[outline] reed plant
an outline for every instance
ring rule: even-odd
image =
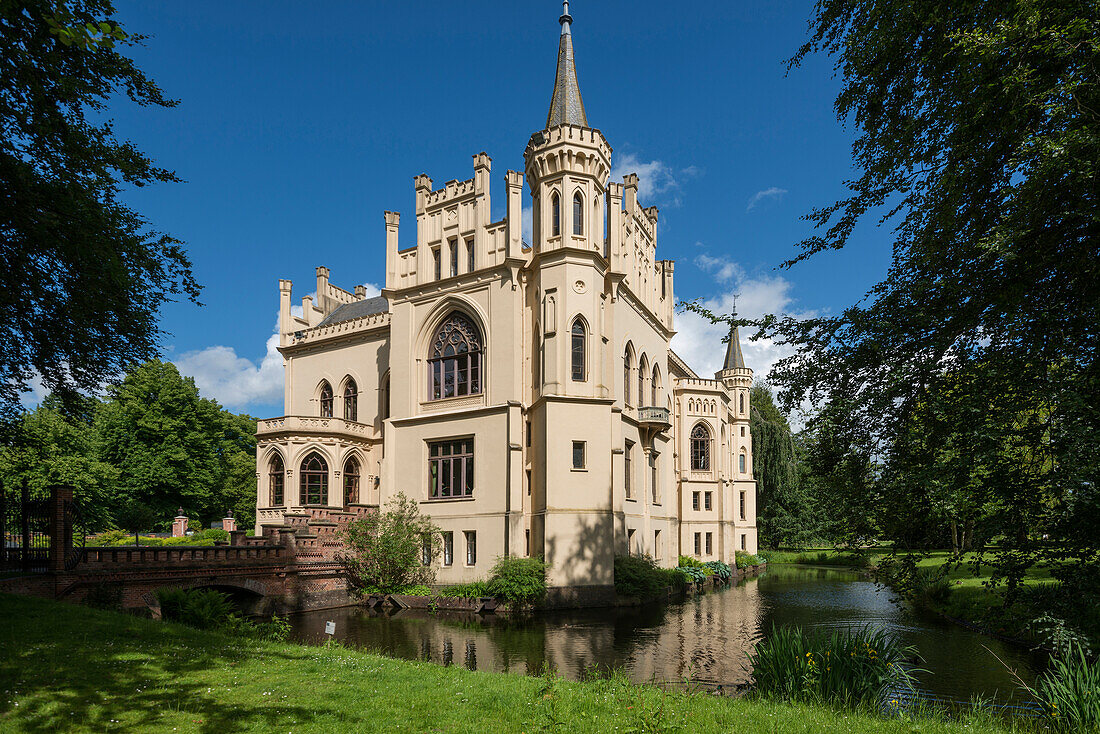
[[[916,657],[916,650],[893,641],[885,632],[865,628],[805,631],[798,627],[773,627],[771,634],[756,646],[749,659],[754,693],[765,698],[812,703],[826,703],[847,708],[887,707],[892,694],[913,690],[913,670],[908,667],[907,660]]]
[[[1048,669],[1031,685],[1024,685],[1025,689],[1044,706],[1048,725],[1056,731],[1090,733],[1100,732],[1100,661],[1090,659],[1084,647],[1076,643],[1061,654],[1052,656]]]

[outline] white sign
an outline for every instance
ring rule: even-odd
[[[334,621],[327,621],[325,627],[325,634],[334,635],[336,630],[336,626]]]

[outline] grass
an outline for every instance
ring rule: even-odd
[[[958,722],[900,717],[887,719],[820,706],[728,699],[630,684],[620,676],[586,683],[504,674],[480,673],[422,662],[401,661],[337,646],[313,647],[245,640],[172,624],[30,598],[0,595],[0,615],[6,622],[0,630],[0,731],[9,732],[257,732],[280,731],[307,732],[482,731],[531,732],[545,730],[577,732],[634,731],[863,732],[1001,732],[1009,730],[981,717]]]

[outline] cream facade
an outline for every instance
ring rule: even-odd
[[[557,75],[546,127],[532,135],[524,153],[525,170],[504,173],[505,218],[491,222],[492,162],[484,152],[473,156],[473,177],[436,187],[428,175],[415,176],[415,243],[402,237],[400,213],[385,211],[386,275],[381,296],[368,298],[362,286],[351,292],[332,285],[328,268],[317,267],[316,298],[304,297],[301,317],[293,313],[291,281],[280,281],[280,349],[285,361],[285,416],[259,421],[257,450],[257,531],[306,517],[314,524],[331,524],[383,505],[398,492],[413,497],[444,531],[444,557],[435,560],[440,584],[485,578],[497,555],[543,555],[551,567],[551,586],[574,590],[605,590],[613,584],[613,558],[619,553],[649,553],[664,566],[675,566],[679,554],[732,562],[735,550],[756,551],[755,501],[748,405],[752,373],[744,364],[736,331],[731,334],[724,369],[711,379],[701,378],[669,348],[674,331],[674,265],[657,257],[658,209],[639,202],[637,175],[610,182],[612,150],[600,131],[588,125],[576,77],[568,8],[562,16]],[[533,210],[532,243],[523,240],[521,214],[526,196]]]

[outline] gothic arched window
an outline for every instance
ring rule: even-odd
[[[581,317],[576,317],[571,328],[571,372],[573,381],[584,381],[586,377],[586,346],[587,336],[585,324]]]
[[[456,311],[449,316],[438,329],[431,343],[431,355],[429,359],[429,394],[432,400],[482,393],[482,363],[483,349],[480,331],[469,317]]]
[[[387,371],[383,379],[380,391],[380,416],[384,420],[390,417],[390,376]]]
[[[321,417],[333,417],[333,390],[328,382],[324,381],[321,385],[320,395],[319,400]]]
[[[632,371],[633,361],[629,344],[624,354],[624,404],[631,404],[631,388]]]
[[[345,384],[344,393],[344,419],[351,421],[357,421],[357,403],[358,391],[357,384],[352,378],[348,377]]]
[[[747,473],[747,458],[746,453],[742,450],[739,456],[739,473],[743,474]]]
[[[739,412],[744,415],[745,412],[745,398],[744,393],[741,393],[739,397]]]
[[[556,192],[551,195],[551,213],[552,217],[551,230],[551,236],[560,236],[561,232],[561,205],[559,196]]]
[[[660,405],[659,397],[660,385],[660,373],[657,365],[655,364],[652,371],[651,386],[651,405],[656,406]]]
[[[301,462],[300,475],[300,495],[299,499],[301,505],[326,505],[328,501],[328,466],[323,457],[316,452],[312,452]]]
[[[583,235],[583,229],[584,211],[583,198],[580,192],[575,192],[573,199],[573,234],[578,236]]]
[[[360,466],[358,460],[352,457],[345,462],[343,476],[344,498],[344,505],[354,504],[359,502],[360,477]]]
[[[280,454],[275,454],[270,460],[268,469],[269,485],[269,506],[276,507],[284,505],[284,464]]]
[[[709,430],[704,423],[698,423],[692,430],[690,437],[690,448],[691,470],[696,471],[710,471],[711,435]]]
[[[648,373],[648,364],[644,353],[639,362],[637,378],[638,407],[643,407],[645,403],[646,392],[645,387],[646,378]]]

